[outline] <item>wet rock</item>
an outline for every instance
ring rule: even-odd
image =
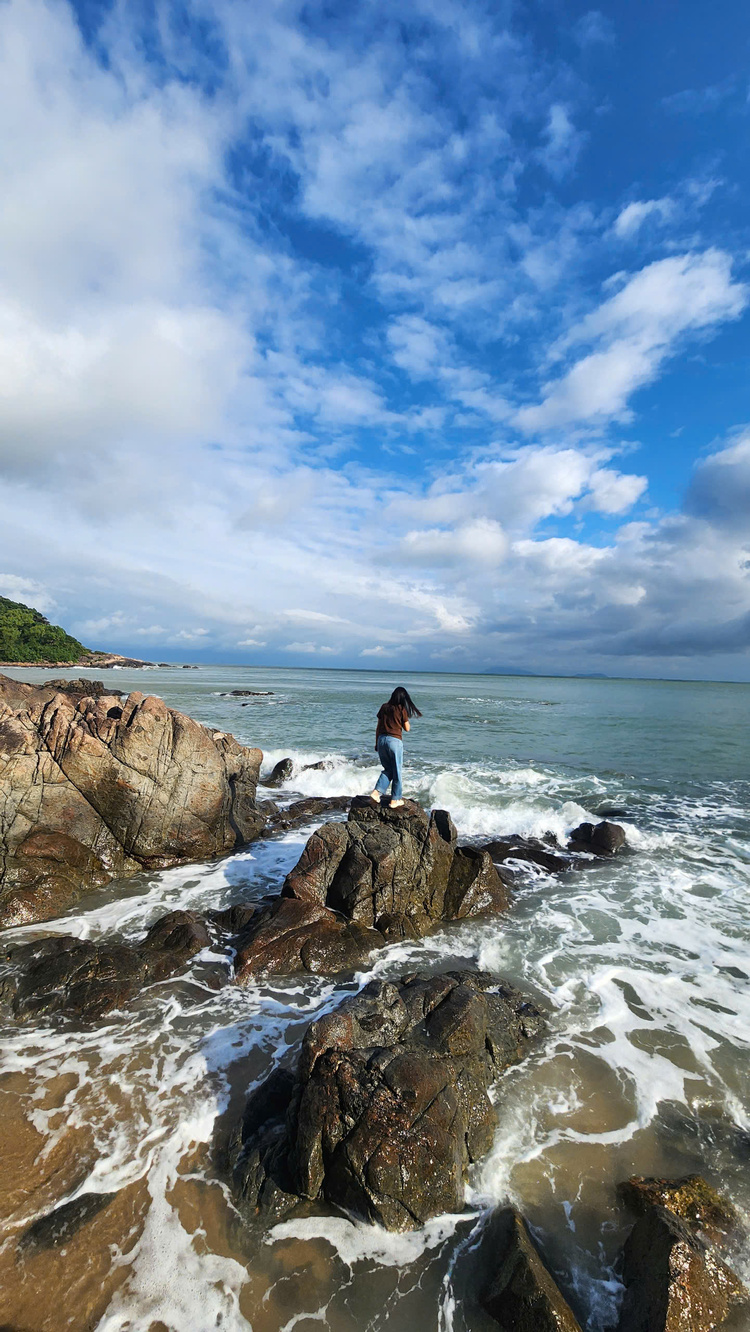
[[[493,1277],[481,1296],[483,1307],[497,1322],[502,1332],[581,1332],[580,1325],[538,1252],[523,1218],[513,1208],[497,1210],[491,1217],[481,1241],[482,1259],[492,1263]]]
[[[617,1332],[709,1332],[721,1326],[733,1310],[743,1305],[749,1293],[723,1260],[696,1235],[683,1220],[663,1207],[653,1206],[636,1223],[625,1245],[623,1275],[626,1288]]]
[[[443,918],[445,901],[457,834],[448,813],[435,810],[429,818],[419,805],[410,801],[397,810],[375,805],[370,799],[355,798],[351,803],[348,823],[325,823],[311,836],[296,867],[285,877],[283,896],[330,907],[349,919],[371,927],[381,915],[408,917],[421,935]]]
[[[259,909],[256,904],[236,904],[221,910],[210,910],[206,912],[206,921],[210,924],[214,925],[219,932],[232,935],[236,935],[245,930],[250,922],[256,915]]]
[[[519,837],[492,841],[485,844],[483,848],[491,857],[494,864],[501,864],[507,860],[520,860],[535,864],[551,873],[562,872],[571,868],[575,863],[570,857],[552,850],[539,840]]]
[[[257,1098],[245,1117],[242,1143],[234,1159],[233,1182],[238,1202],[247,1214],[281,1215],[302,1198],[323,1202],[396,1231],[422,1226],[431,1216],[463,1208],[464,1178],[468,1166],[491,1147],[497,1115],[487,1091],[502,1070],[523,1057],[543,1023],[537,1010],[515,989],[483,973],[455,972],[433,977],[411,976],[398,983],[373,982],[307,1028],[291,1087],[270,1092],[259,1113]]]
[[[588,822],[584,822],[573,830],[567,848],[572,851],[585,851],[604,856],[613,856],[625,843],[626,837],[624,829],[619,825],[605,821],[594,825]]]
[[[258,690],[242,689],[236,689],[229,691],[231,697],[261,697],[272,696],[274,691],[266,690],[262,691]]]
[[[297,801],[282,809],[268,801],[260,802],[259,807],[268,811],[268,820],[265,831],[266,835],[287,831],[310,822],[316,818],[331,812],[348,811],[351,803],[351,796],[334,796],[330,797],[310,797]],[[273,809],[267,808],[273,805]]]
[[[19,1249],[23,1252],[36,1252],[59,1247],[67,1242],[86,1224],[97,1215],[118,1195],[114,1192],[108,1193],[86,1193],[58,1207],[50,1213],[37,1219],[23,1232],[18,1241]]]
[[[293,775],[293,762],[291,758],[284,758],[276,763],[268,777],[261,779],[261,785],[270,788],[278,788]]]
[[[97,1020],[129,1003],[144,986],[166,979],[183,969],[188,961],[212,941],[206,925],[195,912],[174,911],[157,921],[137,946],[115,941],[96,942],[58,935],[6,949],[4,958],[15,966],[16,974],[4,985],[4,999],[9,1001],[14,1018],[22,1019],[58,1014],[88,1022]]]
[[[655,1206],[661,1206],[679,1217],[695,1230],[701,1231],[711,1239],[717,1239],[733,1230],[738,1223],[736,1211],[730,1202],[724,1198],[698,1174],[675,1179],[650,1178],[634,1176],[619,1186],[619,1192],[625,1204],[635,1212],[645,1214]]]
[[[133,693],[123,702],[117,693],[82,696],[25,685],[0,677],[0,781],[5,795],[0,815],[0,927],[49,919],[65,910],[83,894],[115,875],[129,875],[142,868],[156,869],[224,854],[258,836],[266,821],[254,802],[262,752],[241,747],[233,737],[208,729],[155,698]]]
[[[326,907],[313,902],[283,898],[257,913],[235,941],[235,978],[239,984],[249,984],[256,976],[267,974],[287,975],[303,972],[315,974],[336,974],[353,971],[364,966],[375,948],[384,947],[385,940],[382,934],[359,923],[344,920]]]
[[[496,868],[488,851],[467,847],[458,847],[455,851],[451,866],[444,904],[444,915],[446,919],[456,919],[485,914],[500,914],[510,907],[510,894],[508,885]]]
[[[124,691],[112,687],[99,680],[88,680],[84,678],[79,678],[68,680],[64,678],[56,678],[45,682],[42,688],[46,690],[50,690],[54,693],[60,692],[78,700],[84,697],[116,696],[120,697]]]
[[[304,765],[301,771],[327,771],[332,769],[333,763],[329,760],[322,760],[311,764]]]

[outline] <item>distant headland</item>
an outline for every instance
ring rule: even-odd
[[[0,665],[13,667],[36,666],[51,668],[74,666],[99,669],[128,668],[149,668],[171,664],[149,662],[115,653],[88,649],[59,626],[54,625],[40,612],[19,602],[0,596]]]

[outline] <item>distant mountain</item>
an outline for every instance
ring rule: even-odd
[[[4,597],[0,597],[0,661],[7,663],[67,663],[84,664],[92,654],[79,642],[58,626],[52,625],[44,615],[32,608]]]

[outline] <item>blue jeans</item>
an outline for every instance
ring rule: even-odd
[[[402,794],[402,779],[403,741],[387,734],[379,738],[377,748],[378,755],[384,770],[378,779],[375,789],[382,795],[387,791],[388,785],[392,783],[392,799],[400,799]]]

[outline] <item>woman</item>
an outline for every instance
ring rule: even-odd
[[[396,687],[390,698],[378,711],[375,747],[384,770],[381,774],[371,795],[372,800],[379,804],[390,783],[393,787],[390,808],[397,808],[403,805],[402,792],[403,730],[410,731],[410,718],[422,716],[404,687]]]

